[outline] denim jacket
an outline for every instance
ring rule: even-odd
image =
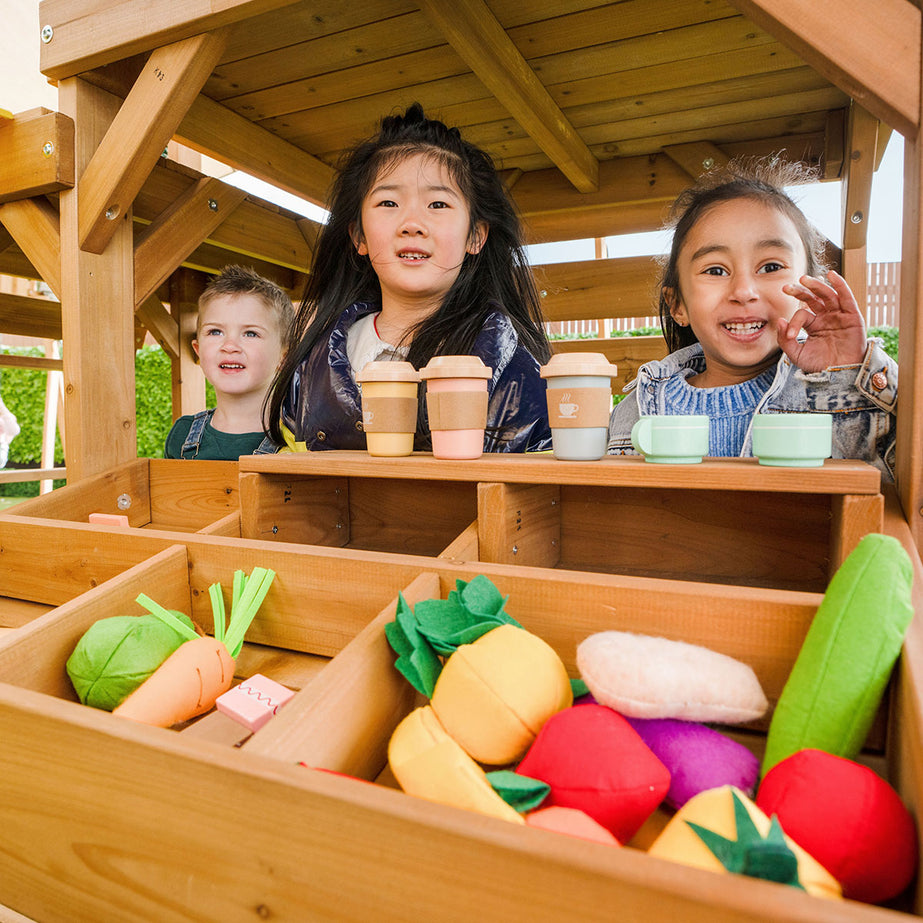
[[[346,350],[347,333],[352,325],[364,315],[380,310],[377,304],[355,303],[344,311],[325,342],[318,343],[303,361],[294,375],[282,409],[282,423],[291,435],[290,448],[297,450],[353,449],[364,450],[366,445],[362,424],[360,390],[353,378]],[[545,450],[551,446],[544,382],[540,377],[538,361],[521,345],[511,321],[499,310],[488,315],[471,351],[494,371],[488,383],[488,415],[484,452],[517,452]],[[421,398],[421,426],[416,434],[414,448],[419,451],[432,450],[424,402]]]
[[[869,339],[863,361],[858,365],[837,366],[813,373],[802,372],[783,354],[778,362],[774,379],[756,408],[756,413],[818,412],[833,414],[833,458],[848,458],[868,461],[893,481],[894,474],[895,414],[898,388],[898,366],[884,351],[878,339]],[[628,395],[614,408],[610,419],[608,453],[613,454],[636,454],[631,443],[631,430],[640,415],[668,414],[664,398],[664,381],[690,367],[697,374],[706,369],[702,347],[697,343],[676,351],[664,359],[643,364],[635,379],[623,389]],[[741,457],[752,456],[752,419],[741,452]]]

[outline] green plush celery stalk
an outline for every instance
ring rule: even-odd
[[[199,637],[195,631],[187,625],[175,617],[171,612],[149,597],[142,593],[135,600],[150,613],[172,628],[179,634],[189,640],[193,640]]]

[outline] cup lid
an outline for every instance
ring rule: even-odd
[[[541,378],[587,375],[617,377],[617,366],[609,362],[604,354],[595,352],[563,352],[554,354],[546,365],[541,368],[540,372]]]
[[[486,366],[479,357],[471,355],[447,355],[433,357],[420,371],[421,379],[450,378],[479,378],[490,379],[492,375],[492,369]]]
[[[366,363],[356,376],[356,381],[360,383],[365,382],[420,382],[420,374],[411,363],[404,361],[389,361],[374,361]]]

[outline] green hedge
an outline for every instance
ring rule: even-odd
[[[169,358],[159,346],[146,346],[137,352],[135,359],[137,428],[137,453],[139,457],[162,457],[164,443],[172,421],[171,394],[171,368]],[[6,405],[17,418],[22,432],[11,442],[8,467],[40,467],[45,392],[47,372],[39,370],[6,368],[0,379],[0,392]],[[37,481],[0,485],[0,497],[35,496],[38,492]],[[8,354],[42,356],[42,349],[8,349],[2,351]],[[60,439],[56,436],[55,451],[55,466],[63,466],[64,460]],[[210,384],[206,386],[208,406],[214,406],[214,391]]]

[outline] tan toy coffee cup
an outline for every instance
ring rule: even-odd
[[[608,428],[612,397],[611,380],[617,373],[617,367],[609,362],[602,353],[555,353],[539,373],[548,381],[546,395],[554,458],[565,460],[597,460],[606,455]]]
[[[366,364],[355,377],[360,386],[363,428],[365,432],[368,454],[375,456],[403,456],[412,454],[418,414],[418,394],[420,375],[410,363],[401,361],[374,361]]]
[[[448,459],[477,459],[483,452],[484,433],[487,419],[488,400],[487,385],[493,371],[476,356],[435,356],[420,372],[421,378],[427,382],[427,407],[434,457]]]

